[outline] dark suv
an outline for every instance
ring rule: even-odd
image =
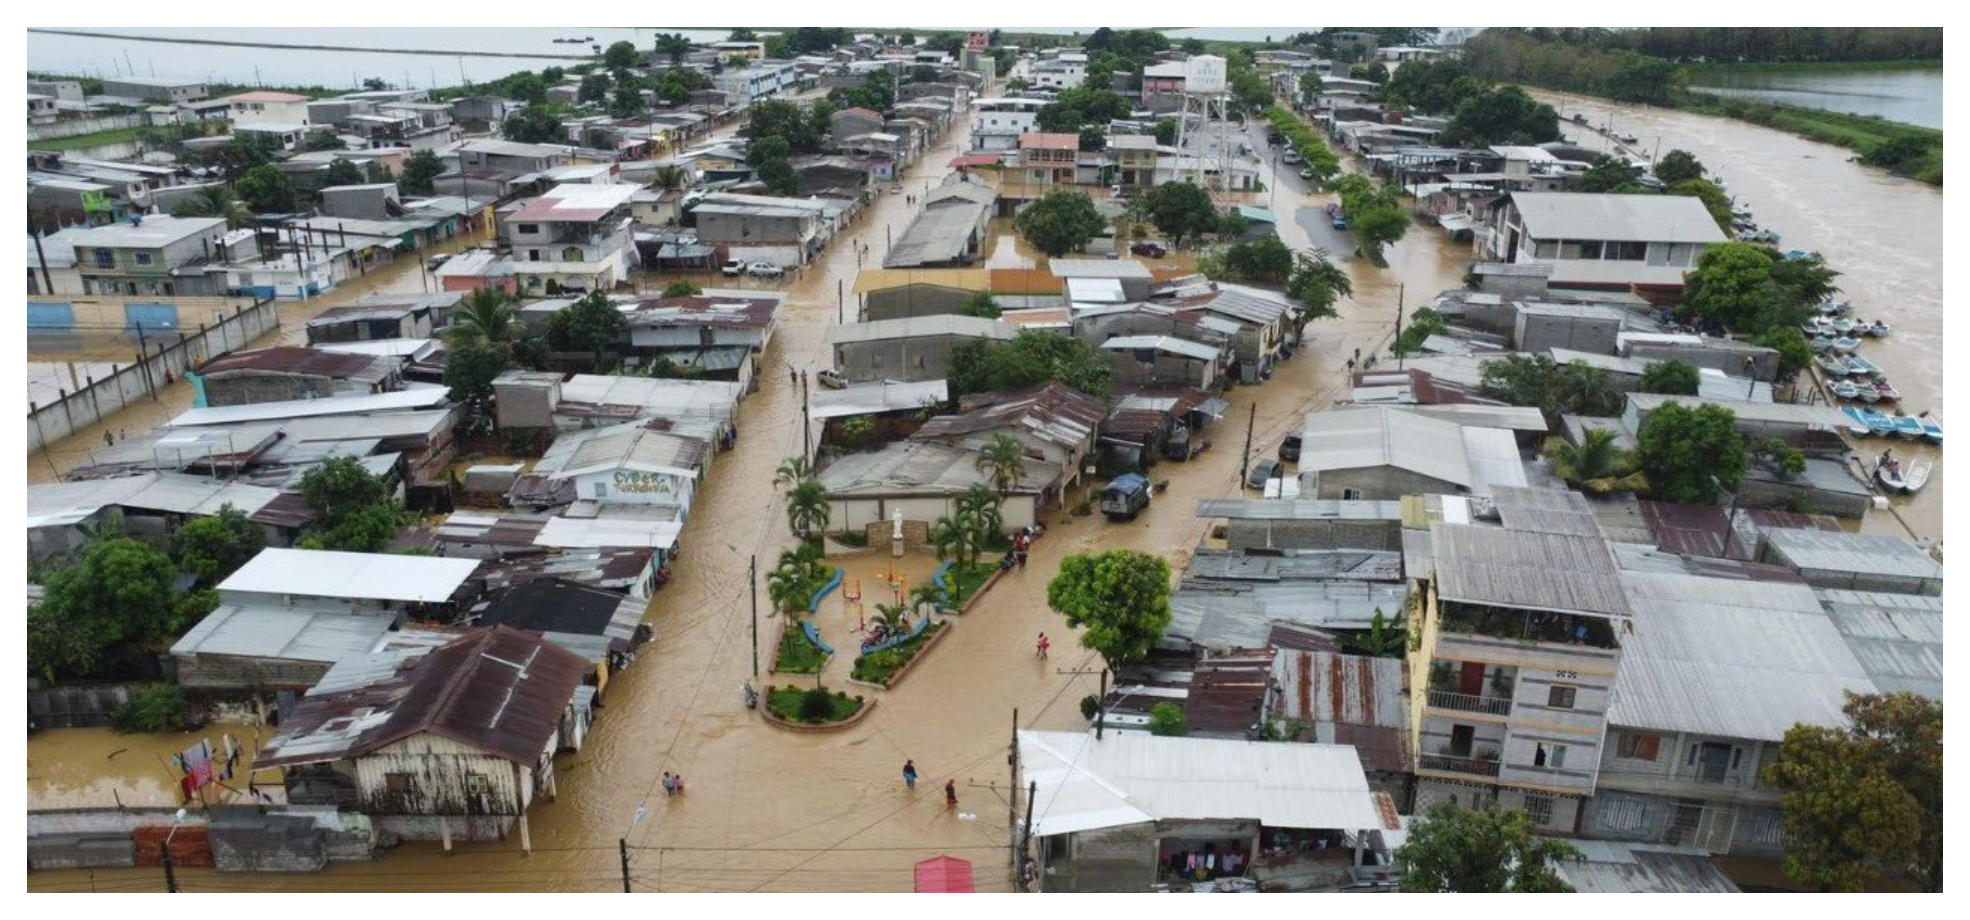
[[[1302,435],[1287,435],[1283,440],[1278,450],[1278,457],[1283,461],[1297,463],[1301,453],[1302,441]]]

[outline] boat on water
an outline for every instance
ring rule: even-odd
[[[1833,332],[1831,322],[1828,318],[1819,317],[1801,323],[1800,328],[1803,334],[1812,337],[1824,335],[1831,336]]]
[[[1903,415],[1893,415],[1891,419],[1895,426],[1896,434],[1906,438],[1921,438],[1924,434],[1924,430],[1920,420],[1913,416]]]
[[[1868,325],[1864,331],[1865,335],[1873,337],[1884,337],[1890,334],[1891,329],[1891,325],[1885,321],[1881,320],[1875,320]]]
[[[1933,460],[1925,457],[1914,459],[1903,473],[1903,491],[1912,494],[1921,489],[1926,483],[1933,467]]]
[[[1917,417],[1924,430],[1924,439],[1940,445],[1942,441],[1942,425],[1928,411]]]
[[[1833,350],[1844,354],[1854,352],[1861,343],[1858,339],[1848,336],[1842,336],[1832,340],[1830,346]]]
[[[1895,433],[1896,429],[1895,423],[1888,415],[1872,409],[1859,409],[1860,415],[1863,421],[1874,435],[1891,435]]]
[[[1811,350],[1816,353],[1823,353],[1830,350],[1834,341],[1833,337],[1825,335],[1816,335],[1809,343]]]
[[[1819,304],[1817,308],[1819,313],[1825,316],[1846,315],[1851,313],[1852,308],[1850,302],[1828,300]]]
[[[1744,242],[1770,244],[1776,246],[1781,240],[1781,235],[1776,231],[1769,229],[1758,229],[1754,226],[1751,231],[1740,235],[1739,239]]]
[[[1906,483],[1900,463],[1892,459],[1887,459],[1877,464],[1875,471],[1875,479],[1889,492],[1901,492],[1906,490]]]
[[[1877,378],[1872,383],[1872,388],[1880,401],[1897,402],[1902,394],[1884,378]]]
[[[1833,395],[1837,398],[1845,400],[1852,400],[1860,397],[1860,386],[1848,380],[1840,380],[1831,384],[1829,388]]]
[[[1871,404],[1881,401],[1882,395],[1878,387],[1870,381],[1860,381],[1855,383],[1858,398],[1864,402]]]
[[[1830,376],[1839,377],[1846,376],[1852,373],[1851,368],[1841,356],[1828,353],[1822,353],[1815,358],[1815,362],[1822,372]]]
[[[1883,372],[1880,368],[1864,357],[1857,355],[1850,355],[1843,359],[1850,372],[1856,374],[1879,375]]]
[[[1841,409],[1842,414],[1846,416],[1851,422],[1847,427],[1847,432],[1855,436],[1866,436],[1871,435],[1873,431],[1863,414],[1865,410],[1852,406],[1846,406]]]
[[[1785,260],[1794,261],[1819,262],[1823,260],[1820,254],[1815,251],[1799,250],[1789,250],[1782,255]]]
[[[1827,325],[1831,327],[1834,332],[1843,335],[1847,335],[1855,330],[1857,324],[1853,319],[1846,317],[1840,317],[1829,322]]]

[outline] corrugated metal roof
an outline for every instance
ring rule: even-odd
[[[960,446],[974,435],[981,436],[1000,431],[1023,432],[1070,451],[1089,441],[1107,412],[1102,402],[1059,381],[1050,381],[1025,390],[972,394],[964,398],[964,405],[975,406],[957,414],[933,417],[910,436],[914,440],[935,440]]]
[[[722,421],[732,418],[744,387],[736,382],[704,381],[585,374],[578,374],[561,383],[562,402],[635,407],[640,417],[677,418],[694,417]]]
[[[524,203],[520,209],[509,216],[508,220],[535,220],[547,222],[591,222],[604,218],[613,210],[626,204],[641,186],[630,184],[599,184],[575,183],[557,186],[540,196]]]
[[[1895,576],[1941,581],[1943,577],[1943,567],[1910,540],[1887,535],[1835,532],[1810,529],[1773,528],[1764,531],[1765,542],[1788,565],[1804,571],[1833,571],[1847,573]]]
[[[1707,894],[1738,893],[1742,890],[1716,865],[1708,851],[1701,849],[1648,844],[1576,839],[1568,839],[1569,843],[1580,853],[1581,859],[1560,861],[1555,864],[1555,872],[1579,893],[1686,893]]]
[[[707,291],[699,295],[645,300],[639,302],[624,317],[632,326],[654,328],[740,327],[764,329],[771,326],[778,308],[785,300],[784,295],[741,294]]]
[[[1727,577],[1715,568],[1702,575],[1687,572],[1623,571],[1619,580],[1636,613],[1631,629],[1621,631],[1622,657],[1608,711],[1608,723],[1614,726],[1778,742],[1794,724],[1845,726],[1843,690],[1871,694],[1875,687],[1809,586],[1760,578]]]
[[[650,429],[645,423],[633,422],[628,424],[565,434],[557,438],[531,471],[555,480],[611,470],[628,470],[684,477],[695,477],[710,453],[710,444],[703,439]]]
[[[1380,500],[1324,500],[1304,499],[1288,501],[1253,499],[1205,499],[1198,502],[1196,516],[1200,518],[1223,518],[1237,520],[1304,520],[1401,521],[1401,502]]]
[[[829,326],[827,330],[828,345],[946,335],[983,339],[1008,340],[1012,334],[1010,327],[994,319],[957,315],[932,315]]]
[[[1112,351],[1128,351],[1147,350],[1164,352],[1191,359],[1211,361],[1217,359],[1221,352],[1217,347],[1172,336],[1131,335],[1113,337],[1101,343],[1100,348]]]
[[[269,402],[244,405],[191,409],[172,419],[168,424],[173,427],[185,427],[363,413],[422,409],[445,404],[447,390],[442,387],[421,387],[377,394]]]
[[[978,453],[931,442],[913,441],[888,444],[878,451],[845,455],[820,472],[818,479],[832,496],[851,496],[955,495],[974,485],[989,484],[987,477],[976,468]],[[1027,458],[1020,483],[1013,491],[1018,494],[1034,494],[1060,475],[1060,465]]]
[[[1432,549],[1439,593],[1446,600],[1511,608],[1599,614],[1626,617],[1633,612],[1622,590],[1615,562],[1604,539],[1597,536],[1544,533],[1465,524],[1438,523],[1431,526]]]
[[[1063,279],[1080,277],[1153,280],[1153,276],[1146,264],[1134,259],[1109,259],[1063,258],[1049,260],[1048,266],[1051,273],[1056,277]]]
[[[1465,426],[1496,428],[1519,432],[1546,432],[1550,429],[1541,411],[1534,407],[1497,406],[1463,402],[1450,403],[1407,405],[1397,407],[1402,411]]]
[[[964,269],[949,268],[941,269],[892,269],[871,267],[858,272],[852,292],[860,294],[919,284],[971,291],[993,291],[992,273],[984,268]]]
[[[1406,772],[1412,769],[1408,749],[1408,711],[1404,661],[1397,659],[1364,657],[1327,651],[1280,649],[1272,660],[1271,675],[1278,688],[1269,716],[1306,721],[1320,741],[1339,734],[1351,735],[1366,768],[1384,772]],[[1336,732],[1345,727],[1354,731]]]
[[[1498,486],[1492,490],[1492,502],[1498,511],[1505,526],[1512,529],[1598,537],[1601,533],[1598,520],[1584,495],[1570,490]]]
[[[1019,731],[1020,756],[1027,778],[1039,786],[1033,805],[1033,833],[1041,837],[1169,819],[1247,819],[1278,828],[1365,830],[1381,828],[1384,822],[1355,750],[1343,745],[1289,744],[1156,736],[1140,732],[1115,732],[1097,742],[1091,733]]]
[[[1456,485],[1471,487],[1477,482],[1467,455],[1467,445],[1461,425],[1384,407],[1373,407],[1310,413],[1307,417],[1299,466],[1302,473],[1393,466]]]
[[[1788,403],[1736,402],[1714,403],[1694,397],[1663,394],[1629,393],[1627,397],[1631,407],[1644,414],[1652,412],[1663,404],[1675,402],[1691,407],[1707,404],[1716,404],[1733,412],[1740,422],[1757,422],[1793,425],[1839,432],[1850,423],[1837,409],[1824,405],[1812,405]]]
[[[278,490],[243,484],[218,482],[208,478],[172,472],[152,472],[139,475],[70,482],[28,484],[26,496],[26,524],[27,528],[70,525],[86,520],[103,508],[115,506],[199,516],[215,515],[228,503],[250,516],[277,498]]]
[[[889,248],[882,265],[887,268],[901,268],[961,261],[965,260],[983,221],[993,207],[989,201],[979,202],[951,196],[941,207],[923,209]]]
[[[267,547],[218,586],[222,596],[232,592],[307,597],[366,599],[411,602],[447,602],[478,566],[477,560]]]
[[[174,656],[210,655],[312,662],[334,662],[364,653],[397,622],[398,614],[355,613],[330,608],[286,607],[226,603],[214,609],[170,648]]]
[[[343,379],[381,380],[388,375],[388,368],[372,356],[337,352],[304,347],[277,346],[256,351],[234,352],[208,362],[198,373],[208,376],[231,372],[251,371],[272,372]]]
[[[1743,557],[1747,554],[1733,537],[1732,529],[1723,509],[1715,505],[1659,502],[1643,500],[1639,506],[1644,521],[1657,547],[1669,553],[1718,558]]]
[[[818,388],[811,392],[810,415],[817,420],[913,409],[922,409],[943,404],[949,400],[947,380],[942,379],[908,382],[884,381],[855,384],[839,389]]]
[[[683,526],[682,522],[635,518],[578,518],[559,516],[548,519],[533,543],[540,546],[584,548],[603,547],[642,547],[668,550],[675,547]]]
[[[1943,693],[1943,602],[1940,597],[1891,593],[1821,589],[1814,592],[1857,659],[1881,692],[1909,691],[1940,701]]]
[[[1508,196],[1516,206],[1528,234],[1539,240],[1577,239],[1658,242],[1721,243],[1727,240],[1701,201],[1680,196],[1634,194],[1542,193],[1521,192]]]

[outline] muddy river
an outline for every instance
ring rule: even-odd
[[[695,507],[676,578],[649,607],[657,636],[632,669],[612,681],[608,705],[583,751],[560,761],[560,799],[531,809],[533,855],[522,856],[517,842],[461,845],[448,857],[433,843],[409,843],[376,861],[294,876],[222,876],[203,869],[180,873],[188,890],[620,890],[618,841],[628,841],[636,891],[909,891],[914,862],[941,854],[970,859],[981,891],[1009,891],[1007,748],[1014,725],[1059,731],[1080,728],[1079,699],[1096,691],[1097,660],[1045,604],[1045,584],[1065,554],[1122,547],[1167,555],[1178,568],[1206,529],[1192,514],[1198,499],[1238,495],[1240,449],[1251,417],[1255,455],[1270,455],[1280,438],[1344,388],[1346,357],[1386,349],[1400,293],[1410,309],[1459,281],[1467,255],[1425,227],[1390,249],[1387,271],[1348,259],[1358,292],[1340,305],[1342,316],[1309,326],[1311,343],[1263,386],[1232,389],[1229,412],[1206,435],[1215,446],[1194,461],[1157,467],[1173,484],[1138,521],[1126,524],[1056,517],[1033,549],[1029,568],[1008,574],[894,692],[853,688],[879,699],[879,708],[858,726],[840,733],[797,735],[770,728],[740,704],[740,688],[752,672],[746,561],[755,552],[765,561],[791,545],[779,496],[769,487],[774,467],[801,445],[799,397],[783,370],[825,367],[824,329],[836,319],[836,281],[853,288],[855,247],[839,242],[787,286],[792,294],[763,365],[763,388],[741,408],[739,446],[713,466]],[[1896,335],[1878,357],[1899,371],[1905,391],[1934,385],[1917,377],[1939,374],[1937,233],[1890,233],[1886,214],[1940,214],[1940,196],[1847,166],[1825,148],[1806,148],[1819,159],[1785,159],[1791,138],[1740,125],[1680,127],[1685,118],[1666,112],[1663,130],[1691,131],[1674,142],[1717,165],[1794,244],[1818,248],[1850,275],[1850,288],[1865,310],[1901,302]],[[100,796],[126,768],[90,763],[129,743],[100,732],[47,732],[29,741],[30,802],[73,804]],[[1791,172],[1802,164],[1835,188],[1869,187],[1897,203],[1879,206],[1880,219],[1796,216],[1777,190],[1820,182]],[[1313,211],[1330,201],[1283,174],[1270,195],[1288,245],[1334,247]],[[158,870],[33,873],[31,889],[162,886]],[[886,223],[900,228],[908,218],[902,196],[884,194],[847,234],[880,258]],[[912,183],[941,176],[968,132],[959,128],[909,174]],[[663,770],[684,774],[688,792],[668,799],[657,786]],[[905,790],[898,771],[913,758],[924,779],[915,793]],[[1042,630],[1056,639],[1051,660],[1034,658],[1032,640]],[[824,628],[849,616],[837,594],[822,612]],[[935,790],[955,779],[961,805],[949,812]],[[778,621],[761,622],[761,656],[769,661]],[[843,688],[847,654],[831,664],[824,679]],[[1939,390],[1923,390],[1919,405],[1939,404]],[[137,765],[126,782],[151,783]],[[1742,159],[1720,137],[1752,150]],[[1896,250],[1903,240],[1932,257]],[[1921,500],[1939,499],[1939,482]]]

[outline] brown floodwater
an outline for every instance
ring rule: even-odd
[[[1674,110],[1621,105],[1599,99],[1539,91],[1533,94],[1562,112],[1562,133],[1592,149],[1605,149],[1610,142],[1600,134],[1564,120],[1579,111],[1595,126],[1612,119],[1614,130],[1637,137],[1636,151],[1645,156],[1657,150],[1686,149],[1729,183],[1728,193],[1752,208],[1757,223],[1782,234],[1780,248],[1818,251],[1840,275],[1841,299],[1852,301],[1856,318],[1884,318],[1893,325],[1889,337],[1869,340],[1859,353],[1884,369],[1903,395],[1902,412],[1943,414],[1943,195],[1941,189],[1849,161],[1854,152],[1757,125]],[[1891,445],[1905,461],[1924,455],[1936,461],[1929,484],[1918,494],[1893,499],[1894,514],[1870,513],[1861,530],[1942,539],[1944,470],[1940,447],[1894,439],[1855,439],[1857,449],[1868,458]]]
[[[822,675],[828,685],[878,699],[878,708],[858,725],[839,733],[795,734],[771,728],[741,704],[740,688],[752,675],[747,557],[758,553],[763,571],[791,542],[780,496],[768,485],[780,460],[801,450],[800,399],[783,372],[788,365],[814,371],[829,365],[823,336],[836,315],[835,282],[855,280],[854,247],[838,243],[786,287],[792,295],[762,365],[761,390],[743,403],[737,449],[715,462],[696,501],[675,579],[649,605],[656,636],[631,669],[611,681],[610,699],[583,751],[560,760],[559,801],[538,803],[530,812],[534,854],[522,856],[517,841],[461,845],[448,857],[433,843],[407,844],[368,864],[336,864],[317,874],[250,876],[181,871],[187,890],[433,890],[620,891],[618,841],[632,845],[631,880],[638,891],[909,891],[914,862],[942,854],[972,860],[980,891],[1009,891],[1007,746],[1014,726],[1056,731],[1083,728],[1078,701],[1096,691],[1099,661],[1046,605],[1045,584],[1066,554],[1125,547],[1165,555],[1179,569],[1208,527],[1193,515],[1197,500],[1238,495],[1241,453],[1249,418],[1254,457],[1272,455],[1280,438],[1345,389],[1347,357],[1384,350],[1393,332],[1399,291],[1410,309],[1460,282],[1467,254],[1421,226],[1388,252],[1388,270],[1345,258],[1357,291],[1339,305],[1340,317],[1311,324],[1308,344],[1263,386],[1233,388],[1225,417],[1204,433],[1214,447],[1190,463],[1158,465],[1151,477],[1172,483],[1143,516],[1130,524],[1054,515],[1025,568],[1008,574],[893,691],[845,684],[852,657],[852,612],[838,594],[823,603],[819,628],[840,653]],[[88,764],[118,742],[105,733],[46,733],[29,741],[30,802],[49,781],[42,762],[114,782],[119,768]],[[1283,239],[1297,249],[1330,242],[1311,238],[1296,212],[1333,200],[1297,191],[1292,179],[1266,174]],[[92,886],[162,885],[157,870],[32,873],[34,890],[90,890]],[[908,218],[902,196],[884,194],[847,234],[880,261],[885,223],[901,226]],[[888,563],[879,550],[838,560],[863,581],[864,604],[880,599]],[[910,172],[909,182],[941,176],[968,132],[960,128]],[[780,621],[764,617],[759,625],[762,667],[769,663]],[[657,791],[662,771],[683,773],[689,791],[670,799]],[[915,793],[905,790],[899,769],[912,758],[924,777]],[[960,808],[948,812],[936,791],[949,779],[958,784]],[[1056,640],[1049,661],[1033,657],[1033,638],[1043,630]],[[912,584],[921,583],[929,561],[914,556],[902,564]],[[1765,205],[1759,195],[1760,219],[1791,226]],[[1839,265],[1847,263],[1829,243],[1814,243]]]

